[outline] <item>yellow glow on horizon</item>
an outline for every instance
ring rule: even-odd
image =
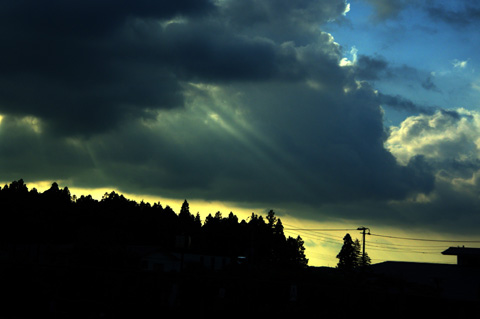
[[[371,225],[363,225],[370,228],[372,236],[366,235],[366,251],[373,264],[388,261],[398,261],[455,264],[455,259],[440,253],[455,244],[445,242],[432,242],[410,241],[403,238],[424,238],[452,240],[447,235],[436,233],[429,233],[422,229],[401,229],[397,228]],[[300,236],[304,242],[306,256],[309,260],[309,266],[315,266],[336,267],[338,261],[336,257],[342,247],[344,234],[349,233],[353,239],[358,239],[362,244],[362,233],[356,229],[362,225],[357,221],[348,220],[318,221],[296,217],[292,214],[279,211],[272,207],[281,220],[284,227],[285,236],[296,238]],[[239,220],[248,220],[252,213],[265,217],[268,211],[265,207],[247,208],[231,202],[196,200],[187,198],[190,208],[190,212],[195,215],[199,213],[202,222],[210,214],[214,215],[218,210],[225,218],[231,212],[237,216]],[[63,181],[57,181],[60,188],[68,187],[71,194],[77,197],[91,195],[95,200],[100,200],[105,193],[115,192],[137,202],[143,201],[152,204],[159,202],[164,207],[169,206],[178,214],[184,199],[165,198],[157,196],[133,194],[121,192],[114,188],[86,188],[70,187]],[[43,192],[51,187],[52,181],[25,182],[29,190],[36,188],[39,192]],[[467,244],[472,247],[480,246],[480,244]],[[470,240],[467,236],[458,240]]]
[[[150,195],[142,195],[131,193],[127,193],[120,191],[116,188],[101,187],[99,188],[92,188],[70,187],[66,181],[57,181],[59,188],[67,187],[72,195],[78,197],[91,195],[94,200],[101,200],[105,193],[111,193],[112,191],[129,199],[139,203],[143,201],[152,205],[159,202],[163,207],[169,206],[178,214],[185,199],[179,199]],[[198,211],[203,221],[209,214],[213,215],[219,211],[222,213],[223,217],[227,217],[230,212],[233,212],[240,220],[248,218],[253,212],[259,215],[264,215],[264,209],[260,208],[243,208],[233,203],[218,201],[210,201],[193,199],[191,200],[187,198],[191,213],[196,215]],[[36,182],[25,182],[29,190],[34,188],[41,193],[49,189],[54,181],[38,181]],[[12,182],[3,182],[0,185],[6,185]]]
[[[452,246],[457,246],[456,242],[447,242],[453,238],[441,233],[436,233],[414,228],[404,229],[392,227],[364,225],[370,228],[372,235],[366,235],[366,251],[373,264],[389,261],[397,261],[427,263],[456,264],[456,259],[440,253]],[[348,232],[353,240],[358,239],[361,245],[363,241],[361,231],[356,229],[361,226],[354,221],[345,220],[321,222],[297,219],[282,218],[286,235],[296,238],[299,234],[305,242],[306,254],[310,266],[319,266],[336,267],[338,261],[336,257],[343,244],[343,238]],[[468,247],[479,247],[480,243],[467,242],[479,240],[477,238],[466,236],[457,240],[466,240]]]

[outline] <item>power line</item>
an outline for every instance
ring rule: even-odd
[[[383,242],[374,241],[370,241],[370,245],[372,245],[372,243],[377,245],[388,246],[404,247],[409,248],[429,248],[433,249],[435,248],[440,249],[444,249],[445,247],[445,245],[410,245],[393,243]]]
[[[315,232],[316,231],[349,231],[358,230],[356,229],[326,229],[308,228],[284,228],[284,230],[295,231],[311,231]]]
[[[411,249],[404,248],[388,247],[384,247],[373,245],[367,245],[368,250],[372,250],[388,252],[392,252],[405,253],[412,252],[433,253],[441,253],[442,250],[436,249],[419,249],[409,248]]]
[[[343,238],[338,236],[333,236],[317,232],[322,231],[344,231],[359,230],[357,229],[320,229],[310,228],[306,229],[289,227],[285,229],[287,233],[297,231],[304,238],[312,240],[319,240],[324,243],[341,244]],[[379,243],[375,241],[367,245],[370,250],[378,251],[395,252],[403,253],[401,252],[430,253],[432,252],[421,252],[417,249],[427,250],[423,248],[434,249],[435,252],[439,251],[433,247],[427,246],[400,245],[396,244],[388,243]],[[396,248],[400,246],[413,248],[415,249],[408,249]],[[440,247],[445,247],[443,246],[437,246]],[[384,245],[388,247],[384,247]]]
[[[300,232],[295,234],[300,234],[302,238],[308,238],[314,240],[319,240],[323,242],[327,242],[337,244],[341,242],[341,237],[331,236],[325,235],[327,234],[317,233],[319,234],[311,233],[302,233]],[[286,231],[291,233],[293,232],[291,231]]]
[[[480,243],[480,241],[464,240],[446,240],[432,239],[418,238],[400,237],[384,235],[374,234],[370,234],[373,236],[386,238],[397,239],[410,240],[415,241],[419,241],[438,242],[457,243]]]
[[[421,238],[403,237],[391,236],[387,235],[375,234],[370,234],[370,235],[378,237],[388,238],[395,239],[399,239],[417,241],[439,242],[456,243],[480,243],[480,240],[476,241],[472,240],[451,240],[429,239]],[[340,229],[328,228],[324,229],[316,228],[284,228],[284,230],[293,231],[309,231],[313,232],[322,231],[350,231],[359,230],[358,228],[356,229]]]
[[[371,251],[396,252],[394,253],[411,253],[432,254],[439,254],[442,252],[439,250],[433,250],[427,251],[429,250],[422,249],[422,251],[414,249],[395,248],[393,247],[381,247],[369,245],[367,245],[368,250]]]
[[[343,237],[322,233],[322,231],[328,232],[329,231],[347,231],[351,229],[334,229],[330,228],[326,229],[314,228],[296,228],[291,225],[285,224],[289,227],[283,229],[289,233],[296,233],[300,235],[305,238],[313,238],[318,240],[322,240],[324,242],[329,242],[337,244],[342,241]]]
[[[364,249],[366,244],[368,250],[375,251],[379,251],[402,254],[406,253],[408,254],[439,255],[446,246],[436,245],[411,245],[374,241],[363,245]],[[319,240],[325,243],[341,244],[343,238],[325,233],[342,231],[349,232],[359,230],[367,230],[367,228],[297,228],[292,225],[286,225],[287,227],[283,229],[289,233],[295,233],[299,234],[303,237],[315,241]],[[480,240],[455,240],[435,239],[408,237],[404,237],[376,234],[370,234],[370,235],[382,238],[423,242],[452,243],[480,243]],[[326,260],[318,255],[317,252],[312,251],[315,259]]]

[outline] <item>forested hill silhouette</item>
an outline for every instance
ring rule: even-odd
[[[29,190],[22,179],[0,188],[0,292],[3,296],[0,318],[133,318],[156,317],[179,318],[242,318],[254,316],[278,318],[306,317],[316,313],[326,317],[344,318],[358,316],[359,311],[389,315],[394,308],[397,315],[425,314],[465,316],[478,308],[478,298],[471,303],[449,303],[443,298],[436,279],[435,286],[412,283],[394,276],[377,275],[363,269],[359,272],[326,267],[307,267],[302,238],[285,237],[281,220],[270,210],[265,218],[254,213],[246,220],[240,220],[232,213],[225,217],[218,212],[201,221],[200,216],[191,214],[186,199],[177,215],[171,207],[130,200],[114,192],[106,193],[101,200],[93,199],[91,195],[74,198],[67,187],[61,188],[55,182],[43,194],[35,189]],[[243,256],[248,262],[240,264],[233,262],[239,256]],[[222,267],[209,267],[220,259]],[[139,253],[148,250],[147,254]]]
[[[190,213],[188,201],[185,200],[178,215],[170,206],[163,207],[160,203],[153,204],[131,200],[113,191],[105,194],[101,200],[96,200],[90,195],[77,198],[71,195],[68,187],[60,188],[55,181],[49,189],[41,193],[34,188],[30,190],[21,178],[0,189],[0,205],[1,209],[0,234],[3,243],[12,244],[74,244],[78,263],[85,263],[94,259],[96,265],[124,264],[127,257],[125,247],[131,245],[155,246],[170,252],[181,250],[192,253],[233,257],[244,256],[251,263],[262,266],[288,268],[302,268],[307,266],[304,244],[300,237],[294,238],[285,236],[281,220],[271,210],[265,218],[254,213],[246,221],[238,219],[232,212],[225,218],[219,211],[213,215],[209,214],[202,223],[199,214],[194,215]],[[179,245],[179,237],[184,245]]]

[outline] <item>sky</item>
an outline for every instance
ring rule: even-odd
[[[3,1],[0,5],[0,181],[6,183],[23,178],[29,187],[43,188],[55,181],[76,193],[102,194],[113,189],[129,197],[162,202],[177,210],[186,198],[192,211],[204,217],[219,210],[247,217],[253,211],[260,215],[272,208],[282,220],[287,234],[304,238],[310,265],[335,266],[345,232],[361,240],[357,227],[368,227],[367,250],[373,262],[392,260],[455,262],[439,253],[453,245],[475,246],[480,244],[480,102],[479,46],[480,4],[471,1],[357,0],[178,0],[174,1],[130,0],[36,1]]]

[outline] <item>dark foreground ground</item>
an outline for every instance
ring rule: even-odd
[[[344,273],[332,268],[310,268],[299,271],[285,271],[236,269],[215,272],[197,271],[174,273],[93,267],[46,267],[24,264],[1,264],[0,289],[3,297],[0,309],[0,318],[247,318],[253,316],[262,316],[266,318],[294,318],[305,317],[326,318],[385,317],[406,315],[411,316],[453,315],[457,317],[468,314],[473,309],[478,309],[479,303],[475,300],[451,300],[443,298],[440,292],[430,286],[415,285],[392,277],[376,275],[370,272]]]

